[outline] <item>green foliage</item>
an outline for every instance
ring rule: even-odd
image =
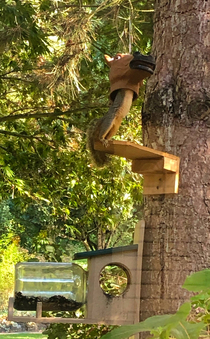
[[[176,328],[173,328],[170,333],[171,335],[171,337],[178,339],[198,339],[202,332],[202,331],[205,327],[204,323],[201,322],[197,323],[190,323],[186,321],[180,321]]]
[[[125,339],[139,332],[150,332],[154,338],[168,339],[171,335],[177,339],[187,339],[191,338],[193,339],[197,339],[204,325],[203,323],[191,324],[185,321],[190,311],[191,307],[190,303],[184,303],[180,308],[175,315],[169,315],[155,316],[147,319],[139,324],[122,326],[103,336],[102,339]]]
[[[191,297],[191,301],[184,304],[180,307],[176,314],[172,315],[160,315],[149,318],[138,324],[122,326],[102,336],[102,339],[125,339],[139,332],[149,332],[153,336],[150,338],[163,339],[197,339],[199,338],[208,339],[209,337],[210,319],[210,270],[206,269],[199,272],[194,273],[186,278],[183,287],[189,291],[201,293]]]
[[[191,315],[191,319],[196,319],[197,321],[201,321],[205,323],[208,327],[209,329],[210,323],[210,278],[209,280],[210,274],[210,269],[207,269],[194,273],[186,278],[184,285],[183,283],[183,288],[187,289],[188,291],[197,292],[201,292],[191,297],[192,309]]]
[[[12,333],[10,334],[1,334],[1,338],[4,339],[46,339],[47,337],[42,335],[42,334],[39,333],[39,334],[30,333],[29,335],[26,333]]]
[[[22,48],[28,52],[30,57],[42,54],[48,51],[46,37],[42,29],[38,26],[35,7],[31,3],[31,1],[22,1],[18,0],[12,1],[1,0],[0,13],[0,39],[3,43],[3,47],[6,49],[9,44],[13,46],[14,50],[18,46],[18,48]],[[16,47],[14,45],[17,43]]]
[[[8,1],[4,0],[0,12],[0,40],[3,46],[0,56],[0,125],[1,142],[0,147],[0,199],[7,200],[10,196],[9,211],[12,215],[11,227],[15,226],[15,231],[21,240],[21,244],[29,250],[44,255],[47,260],[62,261],[64,255],[68,256],[72,248],[70,241],[76,241],[89,250],[127,244],[132,241],[132,233],[135,223],[141,216],[142,188],[141,177],[131,172],[130,164],[123,159],[114,159],[109,168],[100,170],[92,168],[86,148],[86,131],[88,123],[93,119],[103,115],[108,110],[108,68],[104,62],[103,53],[115,53],[119,51],[128,51],[129,40],[133,34],[133,50],[139,49],[141,44],[142,51],[149,52],[152,33],[151,26],[152,12],[148,11],[153,9],[153,1],[144,1],[134,6],[126,1],[104,1],[93,3],[86,2],[79,6],[77,2],[60,1]],[[128,117],[124,121],[117,137],[137,141],[141,141],[141,126],[140,107],[143,101],[143,89],[139,98]],[[138,34],[145,25],[148,29],[146,36]]]
[[[186,278],[186,279],[183,285],[183,288],[187,289],[189,291],[196,292],[209,290],[210,288],[210,270],[208,269],[207,269],[194,273]]]
[[[114,326],[110,326],[108,327],[104,325],[100,325],[78,324],[71,324],[69,327],[69,324],[51,324],[48,329],[43,332],[48,335],[48,339],[94,339],[101,338],[101,334],[102,335],[106,333],[111,329],[115,327]]]
[[[10,211],[10,207],[8,205],[7,201],[4,201],[0,202],[0,235],[1,237],[4,235],[8,234],[12,232],[14,228],[14,225],[12,215]]]
[[[13,294],[14,284],[14,265],[21,261],[26,261],[29,257],[27,251],[20,248],[19,245],[19,238],[10,233],[6,236],[1,236],[0,245],[0,306],[1,310],[7,309],[8,299]]]
[[[133,33],[135,49],[140,42],[144,51],[149,52],[148,43],[151,38],[151,31],[140,39],[140,35],[136,33],[140,27],[151,23],[151,12],[144,12],[154,7],[152,2],[143,1],[138,6],[135,2],[135,14],[132,4],[120,0],[115,3],[111,1],[104,1],[90,5],[88,2],[80,6],[75,2],[33,1],[2,1],[0,23],[6,46],[1,55],[0,84],[1,89],[0,104],[0,132],[1,136],[0,153],[2,161],[0,168],[0,192],[3,198],[7,198],[10,193],[15,196],[30,197],[40,200],[49,201],[55,200],[51,193],[58,194],[57,187],[61,185],[61,190],[68,185],[68,175],[73,172],[71,169],[72,163],[81,158],[79,176],[88,160],[88,155],[84,148],[86,127],[91,119],[102,115],[107,111],[108,103],[108,68],[104,65],[103,52],[114,54],[119,51],[128,51],[129,25],[130,16],[132,11]],[[143,94],[130,115],[123,124],[120,134],[131,140],[141,140],[141,122],[139,105],[142,101]],[[5,28],[9,33],[5,34]],[[121,169],[125,165],[121,163]]]

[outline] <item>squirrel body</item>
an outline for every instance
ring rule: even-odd
[[[112,102],[107,113],[100,119],[92,121],[87,133],[87,147],[91,154],[94,164],[99,167],[103,167],[108,161],[108,157],[105,152],[95,150],[94,145],[96,141],[101,141],[106,146],[109,139],[113,137],[117,132],[121,124],[122,120],[128,113],[132,104],[132,101],[138,97],[139,87],[143,85],[143,80],[153,74],[155,63],[154,59],[150,56],[144,56],[139,52],[135,52],[133,55],[129,54],[123,54],[119,53],[113,58],[105,54],[105,59],[107,64],[110,68],[109,78],[110,82],[110,98]]]
[[[123,119],[128,113],[132,104],[134,94],[132,90],[126,89],[120,89],[117,93],[113,102],[109,108],[108,112],[100,119],[96,119],[92,121],[90,126],[87,132],[87,147],[91,153],[92,159],[94,163],[97,167],[102,167],[107,163],[109,159],[106,153],[100,151],[94,150],[94,143],[97,141],[101,141],[105,146],[108,140],[114,136],[117,132],[120,126]]]

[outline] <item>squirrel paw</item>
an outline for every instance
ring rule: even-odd
[[[109,141],[110,140],[104,139],[100,139],[100,140],[102,143],[104,147],[108,147]]]

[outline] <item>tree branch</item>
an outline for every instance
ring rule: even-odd
[[[21,134],[21,133],[12,132],[4,130],[0,130],[0,134],[8,135],[17,137],[22,138],[30,139],[33,140],[35,139],[44,144],[49,146],[54,149],[55,149],[57,148],[53,146],[48,144],[48,143],[43,141],[40,137],[37,137],[34,135]],[[48,142],[53,142],[53,140],[48,140]]]
[[[8,149],[5,147],[0,145],[0,148],[7,152],[8,152]]]
[[[99,106],[98,105],[96,106],[86,107],[88,106],[78,108],[73,110],[68,110],[64,112],[60,111],[55,112],[39,113],[32,113],[34,114],[28,113],[12,115],[8,115],[3,117],[0,117],[0,122],[12,121],[20,119],[31,119],[48,117],[55,118],[62,115],[70,115],[79,112],[83,110],[99,108]],[[105,108],[108,106],[102,106],[100,108]]]
[[[0,75],[0,77],[3,77],[16,71],[14,68],[13,70],[11,70],[5,73]]]
[[[0,75],[1,79],[8,80],[23,81],[24,82],[31,83],[35,81],[33,81],[21,78],[9,77],[5,76],[1,76]]]
[[[39,140],[41,139],[32,135],[23,134],[14,132],[12,132],[4,130],[0,130],[1,135],[2,134],[14,136],[25,138],[33,139],[37,139]]]

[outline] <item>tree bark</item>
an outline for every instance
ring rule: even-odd
[[[141,320],[156,314],[174,313],[183,302],[189,298],[189,294],[181,287],[187,275],[193,272],[209,267],[210,261],[210,2],[206,0],[156,0],[156,5],[154,21],[154,31],[153,54],[156,59],[156,69],[155,73],[148,82],[145,103],[142,113],[144,145],[179,156],[181,157],[179,195],[168,195],[146,196],[144,210],[146,225],[143,258],[142,287],[141,294]]]

